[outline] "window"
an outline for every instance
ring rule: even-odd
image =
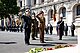
[[[36,0],[34,0],[34,6],[36,4]]]
[[[77,6],[76,14],[79,15],[80,15],[80,5]]]
[[[20,1],[20,7],[22,7],[22,1]]]
[[[42,3],[44,3],[44,0],[41,0]]]
[[[53,10],[51,10],[51,18],[54,18],[52,17],[53,13]]]
[[[66,15],[66,9],[64,7],[62,10],[63,17],[67,16]]]

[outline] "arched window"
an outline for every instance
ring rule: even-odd
[[[48,13],[48,21],[52,20],[53,16],[53,10],[51,8]]]
[[[36,5],[36,0],[34,0],[34,5]]]
[[[66,7],[62,8],[62,11],[63,17],[66,17],[66,8],[64,8]]]
[[[42,3],[44,3],[44,0],[41,0]]]
[[[22,1],[20,1],[20,7],[22,7]]]
[[[76,10],[76,14],[77,16],[80,15],[80,5],[78,5]]]

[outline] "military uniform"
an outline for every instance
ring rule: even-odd
[[[39,18],[40,24],[39,28],[40,36],[40,42],[43,43],[44,43],[44,35],[45,23],[45,18],[43,17],[38,17],[37,15],[38,20]]]
[[[35,24],[36,20],[37,19],[32,19],[32,39],[35,40],[36,32],[36,22]]]
[[[63,30],[64,32],[64,21],[60,20],[62,21],[58,21],[57,25],[58,23],[58,28],[59,40],[62,40],[62,37],[64,34]]]

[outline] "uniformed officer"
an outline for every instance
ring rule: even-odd
[[[36,33],[36,22],[35,13],[33,13],[32,16],[32,40],[37,40],[35,39]]]
[[[40,24],[39,28],[40,36],[40,42],[43,43],[44,43],[44,35],[45,23],[44,13],[45,12],[41,11],[40,12],[37,16],[38,20],[39,18]]]
[[[64,21],[62,21],[62,17],[60,17],[60,19],[57,24],[58,24],[58,30],[59,36],[59,40],[62,40],[62,37],[64,33],[63,34],[64,28]]]

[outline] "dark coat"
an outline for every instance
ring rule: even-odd
[[[66,26],[68,25],[64,26],[64,31],[68,31],[68,26]]]
[[[32,21],[31,16],[26,16],[22,15],[24,16],[20,17],[24,19],[24,29],[27,28],[31,29],[31,25]]]
[[[53,26],[51,24],[50,29],[51,32],[53,30]]]
[[[75,25],[73,23],[71,26],[71,30],[75,30]]]
[[[57,25],[58,24],[59,35],[60,34],[62,34],[63,36],[64,26],[64,21],[58,21]]]

